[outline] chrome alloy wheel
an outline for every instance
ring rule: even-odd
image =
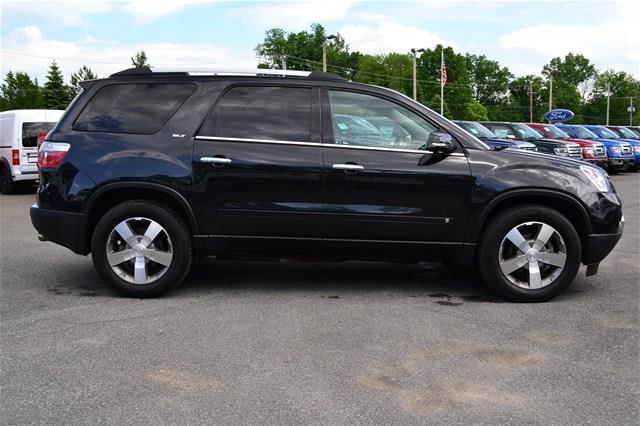
[[[170,237],[164,228],[159,224],[151,219],[140,217],[133,217],[120,222],[111,232],[107,240],[106,253],[107,260],[114,273],[127,282],[138,285],[150,284],[163,276],[171,264],[173,257],[173,249]]]
[[[509,231],[501,242],[499,253],[499,265],[502,272],[509,281],[519,287],[526,289],[541,289],[551,284],[563,271],[566,261],[566,246],[561,236],[554,228],[547,224],[533,221],[520,224]]]

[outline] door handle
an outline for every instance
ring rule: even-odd
[[[213,165],[227,165],[232,163],[232,160],[227,158],[221,157],[201,157],[200,160],[202,162],[215,164]]]
[[[353,171],[361,171],[365,170],[364,166],[363,166],[356,164],[352,164],[348,163],[346,164],[334,164],[333,163],[332,168],[336,170]]]

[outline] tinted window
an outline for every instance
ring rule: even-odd
[[[356,145],[387,148],[408,149],[416,150],[425,149],[428,137],[436,128],[412,112],[392,102],[373,96],[349,92],[329,91],[329,96],[334,137],[334,143],[345,145]]]
[[[73,126],[73,130],[121,133],[152,134],[158,131],[186,100],[195,89],[195,85],[187,84],[135,83],[137,84],[121,84],[105,86],[99,90],[85,107]]]
[[[35,147],[37,143],[38,136],[40,132],[48,133],[55,126],[56,122],[25,122],[22,126],[22,146],[27,147]]]
[[[216,107],[210,119],[201,130],[202,135],[234,138],[272,140],[297,141],[310,141],[311,137],[312,97],[312,90],[308,88],[245,86],[233,88],[226,92]]]
[[[509,135],[510,135],[515,137],[516,136],[512,130],[507,126],[498,124],[492,124],[486,123],[488,124],[483,124],[493,133],[499,138],[505,138]]]

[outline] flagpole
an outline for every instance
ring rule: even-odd
[[[444,52],[442,47],[441,52],[441,67],[440,71],[441,71],[440,81],[441,85],[440,102],[440,114],[443,115],[444,95],[443,75],[444,59]]]

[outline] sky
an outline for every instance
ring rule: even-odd
[[[1,0],[0,52],[2,77],[7,71],[23,71],[43,82],[49,63],[55,58],[67,78],[85,64],[101,77],[130,67],[130,57],[143,48],[152,66],[159,67],[246,69],[255,68],[258,62],[253,48],[264,39],[265,30],[277,27],[289,31],[306,30],[314,22],[322,23],[330,34],[340,33],[352,49],[368,53],[407,52],[412,48],[430,48],[440,43],[452,46],[456,51],[483,54],[509,68],[515,75],[538,74],[550,59],[571,52],[583,54],[592,60],[598,69],[625,70],[640,79],[640,1],[571,1],[567,2],[519,1],[470,2],[438,0],[384,2],[340,0],[308,1],[263,1],[259,2],[202,0],[62,1],[29,1]]]

